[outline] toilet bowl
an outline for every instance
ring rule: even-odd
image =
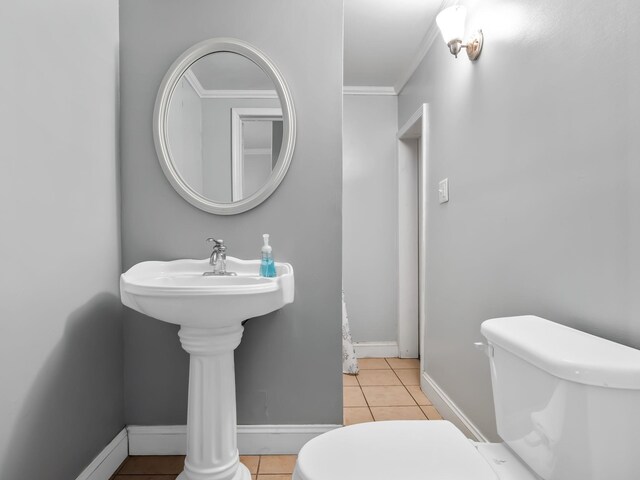
[[[450,422],[442,420],[429,421],[390,421],[365,423],[334,430],[309,441],[300,451],[292,480],[536,480],[535,476],[506,448],[499,444],[481,444],[470,441]]]
[[[640,351],[533,316],[488,319],[482,324],[481,331],[488,343],[497,431],[504,443],[473,443],[449,421],[394,421],[365,423],[334,430],[312,439],[300,451],[292,480],[640,480],[640,458],[636,438],[640,428]]]

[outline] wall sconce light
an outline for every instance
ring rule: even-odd
[[[436,18],[436,22],[450,51],[456,58],[461,49],[465,48],[468,56],[471,61],[477,60],[481,52],[483,43],[483,34],[480,29],[470,38],[466,44],[463,44],[464,33],[466,14],[466,7],[457,5],[445,9],[438,14]]]

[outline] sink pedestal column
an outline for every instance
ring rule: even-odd
[[[240,343],[244,328],[239,324],[233,326],[214,328],[181,327],[179,335],[182,346],[190,355],[187,433],[187,452],[184,471],[178,476],[178,480],[250,480],[251,476],[247,468],[239,462],[239,455],[237,447],[237,430],[234,363],[233,351]]]

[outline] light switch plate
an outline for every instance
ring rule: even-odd
[[[448,178],[447,178],[440,181],[439,184],[438,192],[439,196],[439,203],[441,204],[445,203],[449,201],[449,195]]]

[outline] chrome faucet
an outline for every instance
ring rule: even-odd
[[[209,272],[204,272],[202,276],[235,276],[236,272],[226,272],[226,247],[223,239],[207,238],[207,243],[214,243],[209,264],[213,267],[213,271]]]

